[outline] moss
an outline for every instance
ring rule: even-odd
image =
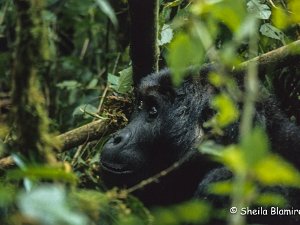
[[[44,29],[42,17],[42,11],[45,0],[16,0],[16,4],[18,19],[17,31],[18,37],[16,45],[15,59],[13,67],[13,91],[14,121],[16,125],[16,129],[17,141],[16,145],[18,150],[31,161],[36,162],[48,162],[49,158],[53,158],[51,154],[52,149],[58,146],[58,144],[50,133],[48,128],[49,122],[46,110],[44,97],[40,89],[40,75],[38,68],[44,61],[48,51],[48,47],[45,43],[44,38]]]

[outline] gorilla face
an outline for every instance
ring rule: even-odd
[[[143,79],[137,90],[135,108],[129,124],[123,129],[112,135],[112,136],[105,145],[101,154],[100,161],[102,169],[102,177],[108,186],[129,187],[165,169],[183,157],[192,150],[196,142],[200,139],[203,134],[200,118],[204,118],[203,114],[209,106],[210,93],[207,86],[196,87],[191,81],[187,81],[177,88],[173,88],[168,70],[164,70],[158,73],[150,75]]]

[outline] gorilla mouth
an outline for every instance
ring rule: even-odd
[[[131,170],[127,168],[126,169],[126,165],[118,164],[114,164],[108,163],[101,161],[100,163],[102,168],[106,171],[107,171],[114,174],[129,174],[133,173],[133,170]]]

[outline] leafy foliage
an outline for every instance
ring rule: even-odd
[[[128,50],[128,8],[125,1],[89,0],[85,1],[69,0],[48,0],[45,8],[41,14],[44,28],[43,44],[48,47],[43,56],[46,60],[39,64],[39,71],[42,75],[41,88],[45,97],[52,131],[66,131],[98,118],[106,118],[118,115],[125,118],[129,113],[122,113],[119,109],[128,110],[132,88],[132,75]],[[245,110],[240,111],[237,106],[242,102],[247,102],[246,96],[252,89],[240,90],[235,80],[227,73],[225,68],[231,68],[246,60],[279,47],[298,38],[300,17],[300,4],[298,0],[276,1],[249,0],[245,1],[227,0],[214,1],[206,0],[175,0],[173,1],[161,1],[159,42],[163,67],[166,63],[172,69],[174,85],[179,85],[184,78],[183,71],[190,66],[200,66],[203,62],[212,61],[221,65],[219,72],[209,75],[209,80],[220,92],[211,103],[218,114],[205,123],[207,127],[211,127],[217,135],[221,135],[227,126],[240,119],[252,125],[253,116]],[[98,175],[98,160],[99,152],[107,137],[103,137],[101,140],[78,147],[69,152],[59,154],[59,159],[64,162],[53,167],[34,165],[27,165],[26,161],[19,160],[18,169],[1,171],[0,194],[0,206],[1,224],[76,224],[126,225],[151,224],[172,225],[188,223],[195,224],[207,224],[213,215],[213,210],[206,202],[192,201],[166,208],[159,208],[149,211],[143,204],[123,190],[105,190]],[[211,186],[210,191],[219,195],[230,196],[234,203],[242,203],[251,199],[248,204],[271,205],[285,205],[285,199],[281,196],[270,193],[261,193],[258,186],[272,186],[281,185],[300,188],[300,173],[288,162],[271,152],[266,135],[262,130],[251,125],[246,134],[241,132],[240,141],[236,145],[222,146],[208,140],[200,145],[199,149],[206,154],[210,154],[218,161],[230,168],[234,175],[233,181],[215,183]],[[10,104],[3,104],[10,98],[12,66],[10,61],[14,58],[16,35],[15,29],[17,17],[14,2],[10,0],[2,0],[0,7],[0,155],[7,155],[13,150],[10,143],[16,140],[14,127],[7,123]],[[247,74],[250,83],[256,85],[256,71]],[[252,106],[258,96],[248,102]],[[273,74],[267,74],[270,81]],[[276,173],[266,173],[276,169]]]

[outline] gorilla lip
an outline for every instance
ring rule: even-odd
[[[133,173],[133,170],[124,169],[124,166],[122,165],[115,164],[111,164],[103,162],[100,162],[102,168],[107,171],[114,174],[128,174]]]

